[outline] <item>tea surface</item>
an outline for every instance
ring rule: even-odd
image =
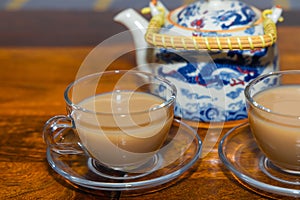
[[[296,86],[292,85],[294,86],[282,86],[274,88],[261,92],[254,96],[254,100],[261,105],[273,111],[274,112],[283,114],[290,115],[300,116],[300,86]]]

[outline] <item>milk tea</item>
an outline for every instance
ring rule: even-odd
[[[116,92],[102,94],[86,99],[79,104],[80,107],[97,113],[95,115],[87,114],[83,112],[75,114],[75,122],[77,131],[81,141],[91,156],[109,167],[120,169],[126,169],[126,167],[138,166],[149,160],[163,144],[166,138],[173,121],[173,109],[172,105],[162,107],[158,106],[166,101],[159,97],[147,93],[127,91],[114,91]]]
[[[270,112],[264,112],[256,108],[250,107],[249,112],[249,121],[253,134],[259,145],[259,146],[266,155],[273,163],[279,167],[290,170],[300,170],[300,119],[297,117],[300,117],[300,85],[292,85],[290,86],[281,86],[263,91],[255,95],[253,99],[259,104],[272,111]]]

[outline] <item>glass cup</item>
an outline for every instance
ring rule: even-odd
[[[48,120],[44,126],[43,137],[48,146],[57,153],[62,154],[73,154],[84,152],[98,164],[111,169],[122,171],[133,171],[153,160],[156,153],[164,143],[172,123],[174,115],[174,105],[176,98],[176,90],[175,86],[165,79],[151,74],[132,70],[127,71],[125,70],[121,71],[110,71],[93,74],[83,77],[70,84],[65,91],[64,96],[67,108],[67,116],[56,116]],[[71,129],[74,133],[70,139],[70,134],[66,132],[66,128]]]
[[[247,103],[249,122],[252,133],[259,147],[266,157],[265,165],[272,166],[278,170],[284,172],[291,174],[300,174],[300,70],[292,70],[288,71],[279,71],[260,76],[251,82],[245,89],[245,94]]]

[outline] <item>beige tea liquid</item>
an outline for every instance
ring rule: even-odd
[[[249,108],[249,121],[256,140],[258,141],[260,147],[269,159],[276,165],[282,168],[293,170],[300,170],[300,93],[300,85],[292,85],[288,86],[281,86],[263,91],[257,94],[253,97],[254,101],[271,111],[269,112],[265,112],[255,108]]]
[[[147,93],[127,91],[117,91],[115,92],[102,94],[91,98],[86,99],[79,104],[80,107],[97,113],[93,117],[85,112],[79,112],[75,115],[76,127],[81,141],[91,155],[97,160],[110,167],[119,168],[123,168],[127,166],[139,165],[149,160],[162,145],[167,136],[173,120],[173,106],[168,106],[160,107],[165,101],[164,99]]]

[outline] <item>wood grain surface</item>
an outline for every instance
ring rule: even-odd
[[[206,157],[202,159],[188,172],[174,181],[156,188],[127,192],[112,192],[87,190],[73,185],[67,182],[50,168],[46,159],[46,146],[42,138],[42,128],[47,119],[55,115],[66,113],[63,95],[64,90],[69,83],[73,81],[80,66],[84,59],[93,48],[92,46],[82,47],[0,47],[0,167],[0,199],[130,199],[134,200],[143,199],[147,200],[158,199],[267,199],[262,195],[258,194],[240,184],[223,165],[218,157],[216,146]],[[278,43],[280,54],[281,69],[300,69],[300,41],[299,37],[300,27],[286,27],[279,27],[279,38]],[[120,58],[110,66],[114,69],[128,69],[134,66],[134,54],[129,54]],[[206,129],[200,129],[199,134],[203,140],[206,133]],[[224,128],[222,135],[228,130]]]

